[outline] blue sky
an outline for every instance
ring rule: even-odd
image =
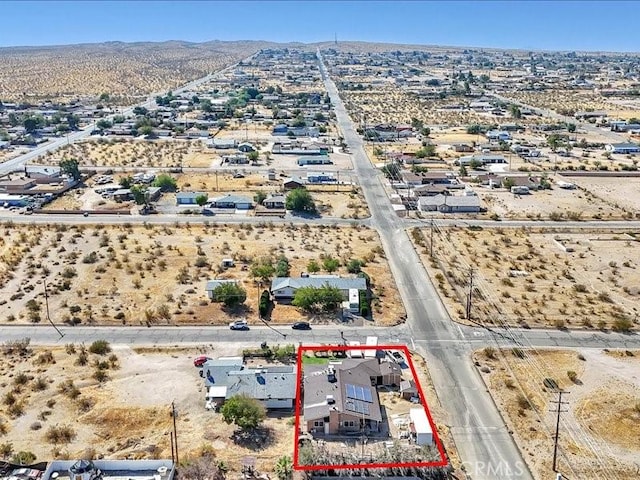
[[[171,2],[143,1],[14,1],[0,2],[0,46],[68,44],[109,41],[148,41],[181,40],[193,41],[250,39],[311,42],[333,40],[335,32],[340,40],[354,40],[405,43],[534,49],[573,50],[640,51],[640,40],[634,26],[640,16],[640,2],[630,1],[494,1],[480,0],[473,2],[450,0],[442,2],[432,1],[274,1],[175,1]]]

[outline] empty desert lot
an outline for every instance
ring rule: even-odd
[[[398,323],[405,313],[376,233],[364,227],[277,226],[266,223],[260,225],[140,226],[21,226],[8,224],[1,228],[0,253],[0,303],[3,309],[2,322],[38,322],[45,318],[43,277],[47,280],[50,310],[56,322],[92,324],[224,324],[234,317],[246,317],[251,321],[257,318],[258,297],[267,284],[260,288],[243,265],[248,265],[256,258],[286,256],[290,265],[290,275],[298,277],[312,259],[322,264],[321,255],[337,258],[342,263],[336,274],[347,275],[345,264],[354,258],[367,260],[363,270],[370,276],[375,297],[372,306],[374,321],[379,324]],[[228,311],[209,301],[205,291],[206,281],[215,278],[237,279],[248,292],[244,308]],[[307,317],[291,305],[277,305],[272,315],[272,322],[287,322]],[[236,266],[225,271],[220,267],[223,258],[235,258]]]
[[[636,234],[603,232],[555,233],[539,229],[501,229],[481,230],[453,228],[443,230],[435,235],[434,244],[435,261],[429,258],[429,229],[412,230],[411,234],[432,279],[437,286],[454,318],[463,318],[470,269],[473,265],[474,287],[474,300],[472,314],[475,320],[495,324],[527,325],[531,327],[551,326],[561,328],[611,328],[622,330],[637,328],[638,301],[640,281],[639,264],[640,245]]]
[[[560,438],[559,470],[569,478],[636,478],[638,458],[640,454],[640,381],[637,374],[640,364],[640,351],[613,351],[589,349],[574,351],[544,350],[534,351],[517,349],[500,351],[490,348],[477,352],[474,356],[482,376],[522,451],[537,478],[548,478],[552,475],[551,464],[556,416],[554,412],[558,396],[550,386],[554,382],[567,393],[563,398]]]

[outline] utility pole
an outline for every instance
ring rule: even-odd
[[[553,465],[553,471],[557,473],[557,454],[558,446],[559,432],[560,414],[565,412],[568,410],[561,410],[561,406],[569,403],[567,402],[562,402],[562,394],[567,394],[570,392],[558,391],[558,396],[559,396],[557,401],[551,401],[551,403],[556,403],[557,407],[555,411],[557,415],[555,435],[554,442]]]
[[[173,434],[175,450],[175,463],[177,464],[179,463],[178,448],[177,432],[176,421],[177,412],[175,407],[175,403],[173,400],[171,406],[172,410],[171,414],[173,418]]]
[[[469,291],[467,296],[466,315],[466,319],[469,320],[471,319],[471,312],[473,296],[473,267],[470,267],[469,272]]]
[[[48,293],[46,281],[46,278],[43,278],[43,282],[45,298],[45,305],[47,318],[48,320],[56,331],[60,336],[60,338],[63,338],[64,334],[60,331],[52,321],[50,317],[49,307],[48,300]]]
[[[433,258],[433,244],[434,234],[433,236],[434,230],[434,222],[432,217],[430,220],[430,257]]]

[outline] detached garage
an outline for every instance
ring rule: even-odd
[[[410,425],[412,434],[414,437],[417,445],[433,445],[433,432],[424,408],[412,408],[410,411],[411,424]]]

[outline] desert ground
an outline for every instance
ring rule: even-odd
[[[120,42],[63,46],[19,48],[15,47],[0,49],[0,62],[4,67],[0,75],[0,98],[7,100],[34,101],[46,99],[65,102],[80,98],[96,99],[103,93],[109,94],[112,102],[116,104],[129,104],[141,100],[148,94],[170,90],[192,79],[197,78],[230,65],[254,53],[268,44],[257,42],[221,42],[215,41],[201,44],[191,44],[184,42],[142,43],[125,44]]]
[[[171,402],[175,402],[177,412],[177,429],[181,460],[211,452],[232,471],[239,472],[244,456],[255,457],[258,470],[271,472],[275,462],[281,455],[293,455],[293,415],[288,412],[269,415],[264,424],[271,432],[269,440],[261,445],[249,446],[245,443],[236,443],[232,437],[235,427],[223,423],[221,415],[204,409],[204,383],[193,364],[193,357],[204,354],[211,356],[236,355],[244,346],[237,344],[213,345],[197,347],[166,348],[113,346],[111,352],[101,355],[90,352],[90,345],[70,344],[66,346],[28,348],[26,353],[9,353],[6,343],[0,351],[0,390],[3,401],[0,407],[0,442],[5,453],[7,444],[15,451],[32,451],[39,461],[49,458],[171,458],[169,433],[172,429]]]
[[[474,358],[481,374],[536,478],[543,479],[553,475],[551,464],[557,405],[558,396],[554,384],[568,393],[562,397],[563,404],[560,431],[558,470],[570,478],[636,478],[640,452],[640,381],[637,374],[640,364],[640,352],[584,349],[579,352],[555,350],[501,350],[488,348],[474,353]]]
[[[361,226],[347,227],[276,226],[266,223],[257,225],[238,225],[124,226],[27,226],[5,225],[0,243],[0,277],[2,281],[0,300],[3,310],[2,322],[37,323],[45,319],[43,278],[47,280],[50,310],[56,322],[111,325],[224,324],[235,318],[246,318],[251,322],[257,318],[258,297],[266,285],[261,288],[250,275],[249,265],[257,259],[287,256],[291,275],[296,276],[307,269],[308,261],[315,260],[322,264],[322,258],[330,256],[339,260],[342,265],[335,273],[346,275],[346,263],[355,257],[367,261],[363,271],[370,275],[373,287],[372,313],[375,325],[399,324],[405,313],[377,235],[374,231]],[[206,281],[215,278],[237,278],[248,293],[244,306],[229,310],[209,301],[205,291]],[[332,316],[312,318],[290,305],[276,305],[271,317],[275,324],[304,319],[320,322],[334,321]],[[234,258],[236,266],[227,270],[220,266],[223,258]]]
[[[434,261],[429,256],[429,228],[414,229],[410,232],[430,276],[443,298],[453,319],[463,320],[470,268],[473,267],[474,295],[472,319],[485,324],[505,324],[536,327],[612,329],[622,331],[638,328],[638,300],[640,280],[637,261],[640,247],[635,234],[604,232],[545,231],[536,229],[499,229],[489,230],[454,228],[441,230],[434,235]]]
[[[567,177],[567,181],[574,183],[581,189],[602,200],[635,212],[640,212],[640,178],[618,178],[596,177]]]
[[[632,213],[632,209],[623,207],[624,203],[613,202],[609,199],[594,195],[591,191],[580,189],[562,189],[555,186],[550,190],[539,190],[526,195],[515,195],[505,189],[474,188],[487,210],[487,216],[496,215],[500,218],[507,219],[523,219],[582,220],[597,219],[608,220],[625,218]],[[553,182],[556,178],[552,177],[549,181]]]

